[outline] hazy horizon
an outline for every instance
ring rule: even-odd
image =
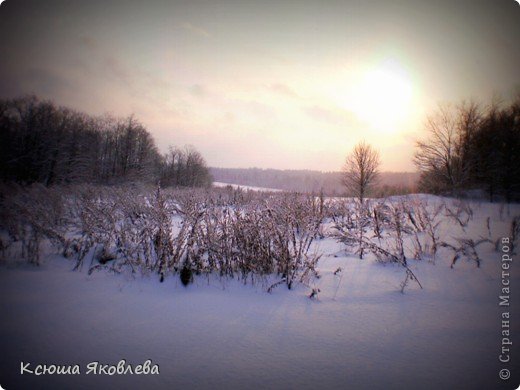
[[[226,169],[233,170],[231,169],[249,170],[264,170],[287,171],[304,171],[324,173],[338,173],[343,172],[341,168],[334,170],[322,170],[309,168],[295,169],[288,168],[258,167],[253,166],[251,167],[241,167],[231,166],[227,167],[221,166],[213,166],[209,165],[208,168],[211,169]],[[381,174],[385,174],[389,173],[396,174],[419,174],[420,172],[416,169],[408,171],[397,171],[381,169],[379,172]]]
[[[348,1],[311,2],[207,1],[96,1],[84,2],[7,0],[0,7],[0,46],[3,56],[0,66],[1,98],[8,98],[31,94],[94,115],[109,113],[119,116],[135,115],[153,135],[161,151],[166,151],[169,145],[195,145],[211,167],[339,171],[350,148],[364,139],[381,152],[382,172],[416,172],[412,162],[415,141],[421,137],[422,123],[439,102],[459,103],[465,99],[487,103],[498,93],[507,99],[520,85],[520,22],[520,5],[513,1],[368,2]]]

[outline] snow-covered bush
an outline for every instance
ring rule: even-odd
[[[367,201],[363,206],[356,201],[351,201],[351,205],[343,208],[347,213],[343,216],[335,216],[331,236],[349,247],[357,247],[357,253],[362,257],[363,253],[372,253],[377,261],[397,263],[405,268],[406,276],[401,285],[402,292],[410,280],[414,280],[422,287],[418,279],[408,266],[405,251],[405,238],[411,234],[413,230],[407,212],[407,208],[404,202]]]
[[[50,188],[37,184],[28,187],[24,187],[13,184],[8,187],[1,187],[1,227],[8,235],[2,240],[3,252],[5,256],[10,246],[18,244],[20,252],[20,257],[35,265],[40,265],[40,248],[42,240],[47,239],[55,246],[63,248],[66,244],[66,228],[68,224],[66,200],[58,187]]]
[[[364,244],[367,232],[371,228],[373,221],[373,212],[368,201],[361,202],[357,199],[350,199],[348,198],[339,202],[332,217],[333,223],[333,231],[332,236],[347,246],[352,254],[358,254],[360,259],[362,259],[366,248]]]
[[[412,243],[414,250],[414,258],[418,260],[427,258],[434,263],[439,243],[439,227],[441,223],[441,213],[445,206],[445,203],[429,204],[426,199],[415,198],[410,200],[407,204],[405,208],[409,221],[413,227]]]
[[[494,242],[489,217],[485,223],[484,236],[472,237],[465,231],[475,231],[472,223],[473,212],[469,204],[457,201],[451,203],[434,201],[424,196],[401,198],[367,199],[362,203],[355,199],[325,199],[321,196],[283,193],[263,193],[226,188],[212,189],[165,189],[133,185],[108,187],[83,185],[62,187],[14,186],[0,188],[1,204],[0,253],[4,259],[8,256],[24,260],[32,264],[40,264],[42,251],[52,248],[72,261],[76,270],[87,267],[89,273],[99,270],[147,275],[163,280],[168,277],[179,277],[186,286],[197,276],[217,275],[222,278],[235,278],[247,283],[260,283],[270,291],[281,284],[290,288],[299,283],[313,289],[310,282],[317,276],[316,265],[321,256],[313,243],[327,235],[344,244],[349,252],[363,258],[370,257],[378,262],[398,264],[405,269],[406,277],[401,286],[403,291],[410,280],[418,281],[408,264],[410,259],[435,261],[436,256],[450,256],[452,269],[461,257],[473,261],[479,267],[481,262],[480,245]],[[520,232],[519,217],[512,219],[510,230],[513,250]],[[443,221],[454,228],[443,229]],[[462,233],[453,237],[454,229]]]
[[[48,242],[61,253],[75,262],[74,269],[78,270],[87,265],[89,273],[104,269],[112,271],[157,275],[161,281],[171,275],[179,275],[185,285],[190,283],[194,275],[218,274],[222,277],[239,277],[246,283],[260,281],[271,285],[270,291],[275,285],[286,284],[289,289],[296,283],[308,284],[313,276],[317,275],[315,268],[320,255],[311,248],[314,240],[323,236],[322,226],[325,210],[323,197],[281,193],[275,194],[254,193],[237,190],[224,189],[211,191],[200,189],[184,189],[168,190],[132,186],[104,187],[85,185],[65,188],[36,186],[24,188],[20,187],[2,192],[3,229],[10,240],[2,239],[2,251],[11,246],[20,250],[22,257],[35,264],[39,263],[41,242]]]

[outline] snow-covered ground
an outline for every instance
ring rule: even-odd
[[[200,277],[185,289],[176,277],[167,279],[159,284],[156,276],[133,278],[101,272],[74,272],[70,261],[56,255],[49,255],[41,267],[3,264],[0,268],[0,385],[9,390],[20,388],[80,388],[295,389],[492,389],[496,388],[513,389],[517,387],[520,356],[516,347],[509,363],[499,362],[502,344],[502,313],[506,308],[511,314],[509,339],[520,346],[518,291],[520,284],[520,273],[515,257],[510,269],[511,307],[499,307],[502,283],[501,254],[490,245],[479,247],[482,265],[462,259],[451,269],[447,250],[437,257],[435,264],[424,261],[410,261],[410,267],[424,285],[422,290],[412,282],[402,295],[399,286],[404,277],[403,268],[394,264],[383,265],[369,258],[362,260],[345,252],[343,246],[329,237],[317,242],[317,248],[323,255],[318,268],[321,277],[313,283],[320,291],[316,300],[308,299],[309,288],[301,285],[290,291],[281,285],[270,294],[261,286],[244,285],[236,280]],[[510,216],[520,214],[520,207],[513,205],[500,216],[500,205],[473,204],[475,215],[465,233],[474,238],[487,234],[484,221],[490,215],[493,238],[508,236]],[[87,364],[97,361],[114,366],[123,359],[135,366],[149,359],[160,367],[160,375],[86,375]],[[82,375],[20,375],[22,361],[33,369],[39,364],[80,365]],[[444,235],[458,236],[461,231],[452,223],[446,223]],[[508,381],[499,380],[499,370],[508,368],[514,377]]]

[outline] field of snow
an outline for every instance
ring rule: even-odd
[[[216,277],[195,277],[194,284],[184,287],[176,276],[158,284],[157,275],[132,277],[124,274],[74,272],[72,262],[60,256],[48,255],[40,267],[9,262],[0,266],[0,352],[0,385],[7,390],[23,388],[84,389],[90,388],[213,389],[412,389],[515,389],[519,383],[519,305],[517,300],[520,276],[515,257],[510,269],[511,305],[506,309],[511,313],[509,338],[515,347],[507,364],[499,361],[502,345],[502,313],[506,308],[499,306],[502,284],[501,254],[490,245],[480,245],[481,268],[477,268],[474,262],[461,258],[451,270],[452,254],[444,247],[434,262],[409,260],[409,265],[424,287],[411,282],[402,295],[403,267],[396,264],[382,264],[369,257],[363,260],[345,251],[345,246],[328,237],[315,242],[315,249],[324,254],[317,265],[320,276],[312,285],[320,290],[316,299],[309,299],[309,288],[299,284],[292,291],[281,285],[268,294],[264,287]],[[497,204],[473,203],[474,216],[463,234],[476,238],[487,235],[486,220],[489,215],[493,238],[508,237],[511,217],[520,214],[519,204],[503,209]],[[161,369],[159,375],[86,375],[87,365],[93,362],[114,365],[123,359],[135,366],[149,359]],[[80,365],[81,375],[20,375],[22,361],[34,369],[39,364]],[[453,221],[445,220],[442,235],[454,238],[463,233]],[[503,382],[498,372],[505,368],[511,370],[512,378]]]

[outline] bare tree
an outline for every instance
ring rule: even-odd
[[[416,143],[417,150],[414,157],[414,163],[423,174],[423,186],[425,178],[429,180],[428,183],[437,185],[441,190],[446,188],[452,190],[458,185],[458,173],[457,143],[458,139],[457,134],[457,122],[453,110],[448,106],[440,106],[437,112],[433,115],[428,117],[425,126],[428,134],[427,138]]]
[[[421,184],[427,190],[435,190],[456,192],[469,184],[471,171],[473,163],[470,148],[475,134],[482,121],[481,108],[474,102],[463,102],[457,107],[446,105],[440,105],[437,112],[427,118],[425,128],[428,134],[426,138],[416,143],[417,150],[414,157],[414,163],[422,173]]]
[[[379,153],[368,144],[363,141],[357,144],[347,158],[342,173],[343,173],[342,182],[349,192],[353,193],[363,204],[363,201],[375,183],[379,174],[378,170],[380,163]]]

